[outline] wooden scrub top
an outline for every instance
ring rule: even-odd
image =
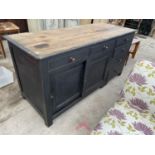
[[[92,24],[79,26],[68,28],[64,28],[52,30],[43,31],[35,33],[24,33],[9,35],[4,37],[4,38],[20,47],[25,49],[29,54],[35,57],[40,59],[57,54],[65,52],[92,44],[113,38],[130,33],[135,31],[132,29],[126,28],[114,25],[102,23],[98,23],[96,24]]]

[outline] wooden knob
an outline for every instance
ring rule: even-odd
[[[106,49],[110,48],[106,45],[104,45],[104,48]]]
[[[77,60],[73,57],[70,57],[70,62],[75,62]]]
[[[107,46],[104,48],[108,49],[110,47]]]

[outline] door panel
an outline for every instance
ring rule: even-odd
[[[74,100],[79,98],[80,97],[81,97],[83,83],[83,79],[84,69],[85,63],[82,63],[74,65],[69,65],[51,73],[50,76],[51,91],[51,95],[55,96],[54,101],[55,108],[55,112],[59,111],[60,109],[69,104]]]
[[[104,58],[100,59],[99,59],[95,61],[91,62],[92,63],[88,65],[87,73],[86,84],[86,92],[88,92],[92,90],[92,91],[99,87],[98,85],[102,84],[104,81],[104,73],[107,61],[107,58],[102,59]]]
[[[124,66],[124,59],[120,59],[122,58],[118,59],[114,59],[110,60],[107,66],[107,67],[105,75],[105,79],[106,83],[112,79],[112,78],[121,74]]]

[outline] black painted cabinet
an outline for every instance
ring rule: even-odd
[[[11,41],[9,41],[9,45],[17,76],[23,97],[27,99],[40,113],[43,117],[47,126],[50,126],[52,123],[54,118],[73,105],[89,94],[93,91],[100,87],[103,87],[110,80],[114,77],[121,74],[124,64],[127,55],[134,35],[134,33],[129,33],[124,35],[113,38],[110,38],[101,42],[92,44],[84,47],[79,48],[62,53],[43,58],[44,59],[37,59],[31,56],[28,52],[24,52],[26,49],[17,46]]]

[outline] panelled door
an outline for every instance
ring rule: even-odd
[[[54,112],[56,112],[60,110],[64,107],[68,105],[73,101],[81,97],[83,83],[84,69],[85,64],[84,62],[80,62],[82,63],[68,65],[66,66],[51,72],[50,75],[50,93],[52,100],[54,103]]]

